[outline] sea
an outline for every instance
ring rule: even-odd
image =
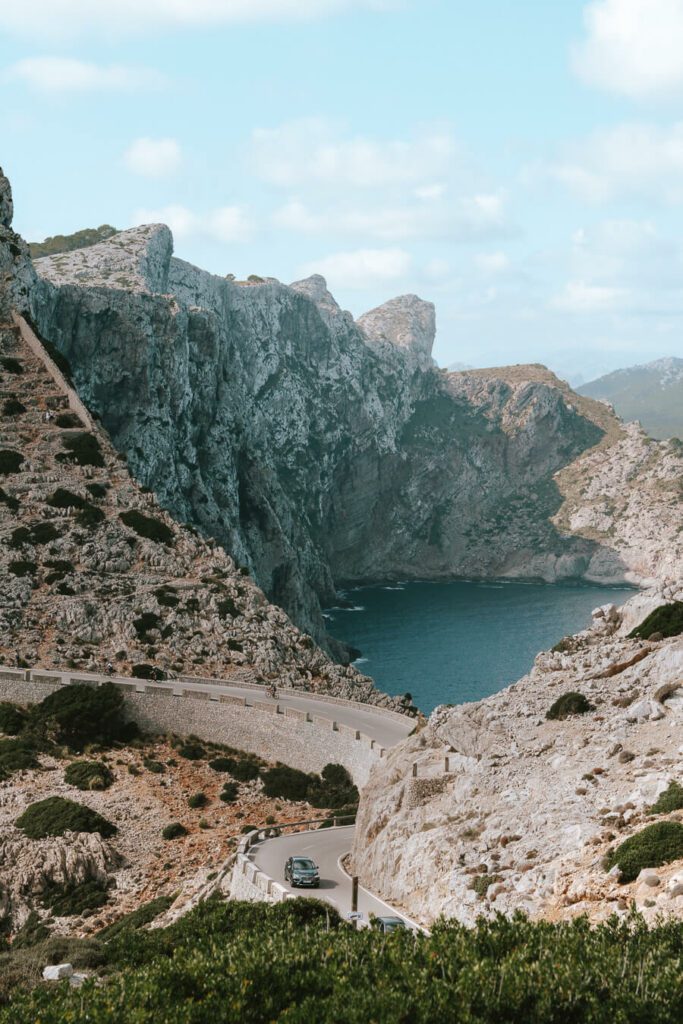
[[[364,586],[341,586],[338,605],[325,611],[328,632],[360,652],[354,663],[359,670],[372,677],[379,688],[393,695],[411,694],[415,704],[427,715],[438,705],[475,701],[499,691],[531,670],[536,653],[554,646],[564,636],[580,631],[590,625],[592,608],[609,603],[621,604],[635,593],[632,588],[599,586],[579,581],[565,581],[553,584],[504,580],[458,580],[438,582],[401,581]]]

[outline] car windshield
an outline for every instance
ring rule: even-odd
[[[292,868],[299,870],[315,870],[316,866],[313,861],[307,858],[294,858],[292,862]]]
[[[386,919],[384,922],[384,931],[391,931],[397,929],[401,929],[405,927],[404,922],[400,919],[393,918],[395,919]]]

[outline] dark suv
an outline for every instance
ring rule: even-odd
[[[302,886],[318,888],[320,884],[319,871],[318,867],[311,859],[306,857],[295,856],[290,858],[285,862],[284,873],[284,880],[290,882],[292,888]]]

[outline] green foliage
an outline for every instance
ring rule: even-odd
[[[104,513],[87,499],[64,488],[58,488],[47,501],[48,506],[60,508],[75,508],[79,510],[76,519],[79,525],[90,528],[97,526],[105,519]]]
[[[179,599],[174,588],[169,586],[165,586],[158,589],[154,592],[158,602],[160,605],[168,607],[176,607],[179,603]]]
[[[637,916],[590,926],[585,918],[559,923],[529,921],[524,915],[479,920],[472,929],[453,921],[435,924],[430,936],[402,930],[385,935],[374,929],[355,930],[343,924],[332,907],[314,899],[296,899],[273,905],[208,900],[168,927],[148,930],[123,926],[113,937],[100,933],[110,970],[117,969],[110,979],[75,990],[69,986],[39,986],[28,994],[19,993],[0,1019],[3,1024],[173,1024],[263,1024],[277,1021],[283,1024],[395,1024],[678,1024],[683,1017],[683,925],[673,919],[650,929]]]
[[[160,543],[171,544],[174,539],[173,531],[162,521],[142,513],[134,508],[120,514],[121,521],[141,537]]]
[[[98,934],[98,940],[111,943],[120,938],[122,946],[125,948],[132,938],[132,933],[150,923],[161,914],[168,910],[173,902],[174,896],[159,896],[125,915],[103,929]]]
[[[14,772],[38,767],[39,763],[36,757],[36,746],[31,737],[20,736],[9,739],[0,739],[0,779],[5,779]]]
[[[15,822],[16,826],[23,830],[29,838],[38,839],[48,836],[61,836],[67,831],[92,833],[99,832],[105,839],[117,833],[117,827],[100,815],[86,806],[62,797],[53,796],[30,805]]]
[[[276,767],[261,773],[266,796],[291,800],[305,800],[318,808],[333,808],[357,804],[359,797],[358,791],[346,769],[340,764],[329,764],[324,767],[320,776],[303,772],[297,769],[278,763]]]
[[[29,242],[29,248],[31,258],[36,259],[87,247],[103,241],[118,233],[117,229],[108,224],[104,224],[94,229],[82,229],[71,234],[50,236],[41,242]]]
[[[132,674],[135,678],[144,679],[148,679],[156,681],[163,681],[166,677],[165,672],[160,667],[146,663],[140,663],[132,666]]]
[[[209,767],[218,772],[225,773],[231,773],[231,768],[235,762],[233,758],[223,757],[219,757],[209,761]]]
[[[2,488],[0,488],[0,503],[4,504],[12,511],[18,511],[20,504],[16,498],[10,495]]]
[[[18,706],[10,702],[0,702],[0,731],[6,735],[11,736],[15,736],[22,731],[26,723],[26,713]]]
[[[26,412],[26,406],[14,397],[10,397],[3,402],[3,415],[8,416],[13,416],[20,415]]]
[[[189,760],[200,760],[206,758],[206,750],[200,741],[195,739],[190,738],[179,746],[178,751],[179,755]]]
[[[221,792],[219,795],[219,799],[223,802],[228,803],[232,803],[236,801],[239,791],[239,785],[235,782],[228,782],[225,783]]]
[[[677,781],[671,780],[666,790],[661,794],[656,802],[649,809],[651,814],[663,814],[678,810],[683,809],[683,788]]]
[[[145,612],[138,618],[133,621],[133,627],[139,639],[145,642],[148,631],[158,629],[161,621],[158,614],[151,612]]]
[[[9,475],[18,472],[25,459],[22,454],[11,449],[0,449],[0,475]]]
[[[56,460],[63,463],[74,463],[83,466],[103,467],[105,463],[98,440],[93,434],[84,432],[62,437],[62,441],[65,451],[56,454]]]
[[[676,601],[658,607],[652,612],[629,634],[629,638],[637,638],[648,639],[654,634],[659,633],[664,637],[679,636],[683,631],[683,601]]]
[[[617,865],[621,870],[621,881],[625,883],[634,880],[643,868],[652,868],[667,864],[675,860],[683,858],[683,825],[675,821],[661,821],[648,826],[632,836],[609,853],[605,859],[606,871]]]
[[[57,690],[31,709],[31,719],[33,727],[40,730],[45,737],[58,743],[67,745],[71,749],[79,751],[88,743],[110,744],[119,741],[124,742],[136,737],[138,730],[134,723],[126,722],[124,714],[123,694],[114,684],[108,682],[96,688],[85,684],[72,684]]]
[[[107,485],[95,482],[86,484],[86,488],[91,495],[97,500],[101,500],[107,497]]]
[[[50,928],[40,917],[36,911],[32,910],[23,925],[15,934],[12,944],[12,949],[22,949],[29,948],[46,939],[50,933]]]
[[[107,884],[97,879],[91,879],[81,883],[64,885],[52,884],[45,889],[41,897],[41,901],[44,907],[49,908],[56,917],[63,917],[80,915],[89,916],[95,910],[107,903],[109,898]]]
[[[25,526],[17,527],[10,536],[8,542],[8,546],[14,549],[20,548],[26,545],[37,546],[46,544],[56,539],[60,536],[60,532],[52,523],[46,522],[41,522],[32,525],[30,528]]]
[[[104,962],[105,958],[101,945],[95,940],[55,936],[49,937],[49,931],[45,925],[41,925],[41,930],[34,929],[32,936],[34,941],[17,946],[16,936],[12,944],[11,952],[0,955],[0,1005],[7,1003],[11,997],[16,997],[24,990],[30,989],[40,982],[44,965],[70,962],[76,970],[91,970],[99,968]]]
[[[594,708],[583,694],[573,691],[569,691],[558,698],[551,706],[546,713],[546,719],[553,720],[564,720],[571,716],[584,714]]]
[[[501,876],[485,873],[474,877],[471,884],[471,887],[482,900],[485,897],[489,887],[500,880]]]
[[[217,607],[218,612],[221,617],[234,617],[239,615],[239,610],[233,599],[229,597],[227,597],[218,602]]]
[[[188,806],[193,809],[197,809],[205,807],[209,803],[209,799],[204,792],[198,792],[191,795],[188,799]]]
[[[36,562],[28,560],[14,560],[8,563],[7,569],[9,573],[18,577],[22,577],[35,575],[38,567]]]
[[[156,760],[148,758],[143,758],[143,766],[152,773],[157,774],[161,774],[165,772],[165,766],[160,762]]]
[[[81,790],[103,790],[109,788],[114,781],[114,775],[103,761],[74,761],[66,768],[64,776],[65,782],[76,787]]]
[[[83,424],[80,418],[74,412],[64,412],[57,415],[55,422],[57,427],[64,429],[82,428]]]
[[[166,826],[162,831],[162,838],[165,840],[172,840],[187,835],[187,830],[181,823],[175,822]]]
[[[2,356],[0,359],[0,364],[5,371],[12,374],[17,375],[23,374],[24,369],[20,361],[12,357]]]
[[[210,762],[210,766],[215,768],[216,763],[222,766],[215,769],[223,772],[227,772],[239,781],[244,782],[252,780],[258,777],[260,768],[263,763],[256,755],[245,754],[242,758],[221,757]]]

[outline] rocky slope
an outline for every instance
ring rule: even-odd
[[[37,281],[31,292],[31,312],[39,328],[70,360],[79,393],[100,418],[135,474],[179,520],[192,522],[203,535],[217,538],[297,624],[325,642],[321,606],[333,600],[335,580],[442,577],[465,574],[619,579],[628,570],[617,551],[591,538],[566,536],[549,521],[563,501],[552,475],[599,441],[617,422],[601,404],[579,399],[549,372],[534,366],[450,374],[437,370],[431,360],[434,308],[414,296],[402,296],[362,316],[357,323],[338,306],[319,276],[286,287],[273,279],[238,282],[213,276],[173,257],[169,229],[154,225],[121,232],[102,244],[36,261]]]
[[[662,913],[683,916],[683,857],[654,870],[643,870],[634,881],[622,884],[618,871],[606,872],[602,860],[615,846],[654,821],[681,820],[681,812],[652,816],[648,809],[673,781],[682,785],[683,689],[683,638],[640,640],[627,637],[653,608],[683,597],[683,584],[637,595],[618,611],[613,605],[596,609],[591,628],[538,655],[530,674],[497,695],[469,705],[436,708],[425,729],[390,752],[386,761],[375,768],[362,797],[353,855],[353,868],[363,883],[427,923],[444,914],[472,924],[478,915],[522,909],[535,917],[562,919],[584,913],[595,921],[627,910],[633,902],[649,921]],[[546,719],[546,713],[556,699],[569,691],[584,694],[592,709],[560,721]]]
[[[33,280],[25,245],[9,228],[11,197],[0,176],[0,350],[0,663],[79,668],[101,671],[109,661],[124,675],[136,665],[168,672],[224,677],[233,673],[252,679],[276,678],[284,684],[380,702],[389,701],[352,668],[334,664],[263,593],[223,549],[174,521],[130,475],[125,460],[89,415],[36,339],[29,347],[30,331],[21,332],[11,319],[12,309],[24,309]]]
[[[645,364],[618,370],[583,385],[577,389],[580,394],[609,402],[614,406],[618,415],[629,421],[638,420],[651,435],[657,438],[677,437],[683,440],[683,358],[667,357]]]

